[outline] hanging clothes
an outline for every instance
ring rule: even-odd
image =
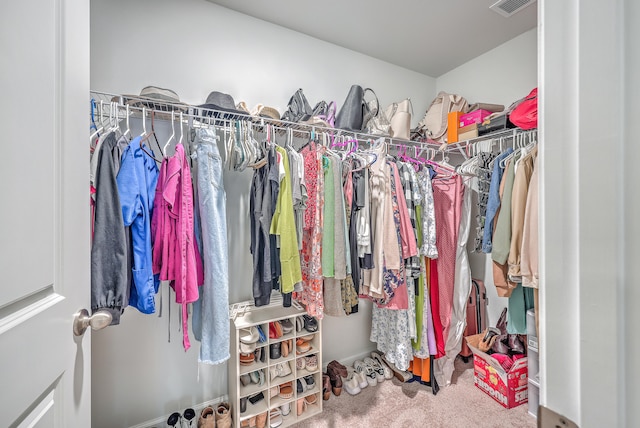
[[[120,154],[115,134],[111,131],[93,155],[96,159],[95,190],[94,231],[91,253],[91,308],[93,313],[99,310],[108,311],[112,316],[111,326],[119,324],[121,315],[128,303],[128,297],[130,281],[130,274],[129,261],[127,255],[127,238],[125,232],[119,193],[117,187],[116,177],[120,164]]]
[[[131,241],[130,249],[132,264],[132,280],[130,286],[129,305],[136,307],[141,313],[150,314],[155,312],[155,299],[159,286],[159,278],[153,274],[151,235],[151,218],[159,172],[154,159],[145,154],[146,145],[140,143],[141,137],[137,136],[127,145],[122,155],[120,166],[116,179],[121,206],[124,226],[129,229],[129,234]]]
[[[266,165],[255,170],[252,179],[250,195],[250,210],[251,239],[250,250],[253,260],[252,288],[255,307],[269,305],[273,282],[272,260],[273,252],[271,248],[272,244],[269,231],[271,223],[271,187],[269,177],[269,166]]]
[[[478,213],[476,219],[477,226],[474,244],[474,251],[482,252],[484,229],[486,222],[487,210],[491,185],[492,171],[491,165],[497,155],[493,153],[482,152],[477,155],[478,161],[477,180],[478,178]]]
[[[301,257],[301,270],[303,281],[303,288],[301,292],[295,294],[294,298],[304,304],[308,314],[319,319],[324,317],[322,256],[323,252],[322,242],[323,238],[324,188],[324,172],[322,166],[322,156],[317,149],[315,142],[312,142],[300,151],[304,159],[305,179],[308,193],[307,208],[304,213],[304,224]]]
[[[154,242],[154,274],[159,274],[161,280],[168,280],[176,295],[176,302],[181,304],[183,339],[183,345],[186,351],[190,348],[187,319],[188,320],[187,304],[197,301],[199,297],[198,286],[204,282],[202,259],[197,246],[194,234],[194,216],[193,209],[194,205],[191,175],[183,145],[177,143],[174,156],[163,161],[156,189],[156,196],[154,200],[154,217],[158,220],[152,223],[152,231]]]
[[[302,281],[299,252],[297,242],[295,220],[291,187],[291,173],[287,154],[285,149],[278,147],[276,149],[284,165],[284,177],[282,181],[276,207],[271,225],[270,233],[280,237],[281,290],[282,294],[289,294],[293,292],[295,284]]]
[[[203,251],[207,255],[204,259],[204,282],[200,289],[198,301],[193,304],[194,315],[193,319],[194,337],[201,342],[199,361],[208,364],[220,364],[230,358],[229,306],[229,287],[226,210],[226,196],[223,183],[222,160],[217,147],[217,138],[214,130],[201,128],[196,131],[195,148],[195,157],[198,171],[197,178],[198,211],[201,219],[201,232]]]
[[[517,156],[508,161],[501,184],[501,198],[500,209],[497,214],[497,219],[493,239],[492,259],[493,261],[493,278],[497,291],[499,297],[509,297],[517,284],[508,280],[507,273],[507,262],[511,240],[511,211],[512,207],[511,203],[513,184],[515,176],[515,162],[518,160]]]
[[[471,269],[468,258],[467,245],[470,236],[471,222],[471,190],[466,184],[463,188],[463,194],[455,263],[455,280],[451,320],[445,344],[445,356],[434,361],[434,375],[440,387],[450,385],[452,375],[454,371],[454,364],[456,357],[461,352],[463,336],[466,326],[466,315],[467,303],[471,289]]]
[[[502,165],[502,161],[513,152],[513,149],[509,147],[502,153],[495,158],[493,162],[493,171],[491,175],[491,180],[487,202],[486,215],[483,232],[482,251],[485,253],[491,253],[493,246],[493,240],[492,242],[495,221],[500,205],[500,187],[504,172],[504,168]]]
[[[458,174],[447,178],[448,171],[438,172],[443,178],[437,177],[432,181],[433,185],[434,201],[437,231],[437,239],[436,243],[438,251],[437,268],[439,303],[439,313],[442,329],[442,334],[445,341],[448,337],[450,326],[454,296],[456,256],[458,245],[458,235],[461,217],[461,208],[464,191],[462,179]]]

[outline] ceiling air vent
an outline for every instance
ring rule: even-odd
[[[537,0],[499,0],[489,8],[492,10],[505,17],[509,17],[535,2]]]

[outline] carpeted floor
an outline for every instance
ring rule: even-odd
[[[536,420],[528,414],[526,404],[508,410],[504,408],[474,385],[473,376],[473,361],[465,365],[459,357],[456,361],[456,371],[453,376],[452,385],[441,389],[435,397],[432,393],[431,389],[416,382],[410,383],[402,383],[395,379],[385,381],[374,387],[366,387],[359,395],[351,396],[345,391],[338,397],[332,395],[330,400],[323,402],[323,413],[294,426],[298,427],[319,428],[407,428],[506,427],[536,427]]]

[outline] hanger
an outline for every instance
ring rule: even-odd
[[[162,151],[165,157],[166,157],[167,154],[167,150],[170,143],[175,140],[175,111],[172,110],[171,115],[171,121],[172,133],[170,136],[168,140],[163,147]]]
[[[129,104],[126,104],[126,129],[123,135],[125,137],[130,139],[131,132],[130,123],[129,116],[130,118]]]
[[[139,138],[140,138],[139,142],[139,146],[142,151],[148,156],[155,160],[158,163],[162,163],[154,156],[152,151],[150,152],[145,149],[143,143],[148,139],[151,134],[155,134],[155,131],[153,131],[153,111],[152,114],[152,129],[151,133],[147,134],[146,121],[146,107],[143,107],[142,112],[142,123],[143,131]],[[157,144],[157,137],[156,142]]]
[[[90,143],[97,137],[99,138],[104,129],[104,122],[103,113],[104,109],[102,99],[100,102],[100,108],[99,112],[100,118],[100,124],[99,128],[94,121],[94,107],[98,108],[96,107],[95,100],[91,99],[91,115],[92,125],[95,129],[94,133],[90,134]]]

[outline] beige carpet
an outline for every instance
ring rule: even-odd
[[[458,357],[452,383],[449,387],[442,388],[436,396],[432,394],[431,389],[416,382],[410,383],[402,383],[395,379],[385,381],[374,387],[367,387],[358,395],[352,396],[343,391],[339,398],[332,395],[330,400],[323,402],[323,413],[296,425],[296,427],[321,428],[374,428],[378,427],[391,428],[431,427],[435,428],[476,427],[536,427],[536,420],[527,413],[527,403],[512,409],[506,409],[476,387],[473,380],[473,361],[465,364]]]

